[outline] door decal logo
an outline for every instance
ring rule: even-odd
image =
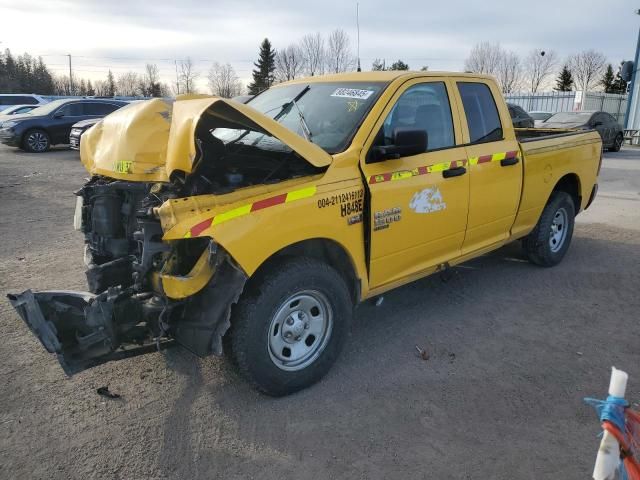
[[[430,213],[440,211],[446,209],[446,204],[444,201],[441,193],[437,186],[432,186],[414,194],[410,202],[409,206],[414,212],[422,214],[423,213]]]

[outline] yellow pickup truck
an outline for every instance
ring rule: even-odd
[[[285,395],[317,382],[334,363],[347,337],[354,307],[360,302],[417,279],[476,257],[517,239],[522,241],[524,253],[533,264],[549,267],[561,262],[571,242],[575,215],[589,206],[595,197],[602,154],[602,142],[597,132],[514,130],[503,98],[493,78],[472,74],[425,72],[366,72],[299,79],[269,88],[246,103],[206,96],[178,97],[174,102],[158,99],[133,104],[108,116],[82,136],[81,159],[92,178],[77,192],[75,227],[84,234],[89,292],[43,291],[8,295],[12,305],[49,352],[54,352],[68,375],[104,362],[144,353],[176,342],[198,355],[226,354],[258,389],[270,395]]]

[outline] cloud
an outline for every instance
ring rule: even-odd
[[[65,71],[63,54],[72,53],[79,76],[102,77],[110,66],[116,73],[130,69],[141,71],[145,62],[157,63],[165,81],[171,80],[174,70],[173,59],[192,57],[203,78],[212,60],[232,63],[244,81],[248,79],[262,39],[268,36],[276,47],[283,47],[308,33],[343,28],[351,35],[352,44],[355,49],[355,2],[328,0],[321,2],[303,2],[291,0],[268,2],[255,0],[231,1],[183,0],[179,3],[166,0],[145,1],[141,0],[114,1],[86,0],[81,2],[65,0],[0,0],[1,46],[17,53],[47,54],[44,58],[56,71]],[[533,49],[556,50],[561,57],[588,48],[601,50],[613,64],[633,56],[640,17],[634,14],[632,6],[611,8],[599,1],[562,2],[547,0],[524,4],[508,1],[477,2],[454,0],[436,3],[419,0],[392,3],[387,1],[360,1],[361,49],[362,66],[367,69],[375,57],[392,61],[400,58],[416,69],[424,65],[437,70],[460,70],[470,49],[479,41],[498,42],[522,55]]]

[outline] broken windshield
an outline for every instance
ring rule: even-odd
[[[253,98],[248,105],[276,120],[305,139],[310,140],[329,153],[336,153],[344,150],[347,146],[356,130],[386,85],[382,82],[333,82],[319,83],[313,82],[306,85],[302,84],[287,85],[274,87]],[[213,131],[213,135],[226,143],[236,143],[273,149],[276,145],[266,146],[263,142],[273,143],[273,139],[258,132],[225,128],[218,128]]]

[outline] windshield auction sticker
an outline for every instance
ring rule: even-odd
[[[358,89],[344,88],[338,88],[330,95],[333,97],[353,98],[358,99],[365,100],[369,98],[375,91],[369,90]]]

